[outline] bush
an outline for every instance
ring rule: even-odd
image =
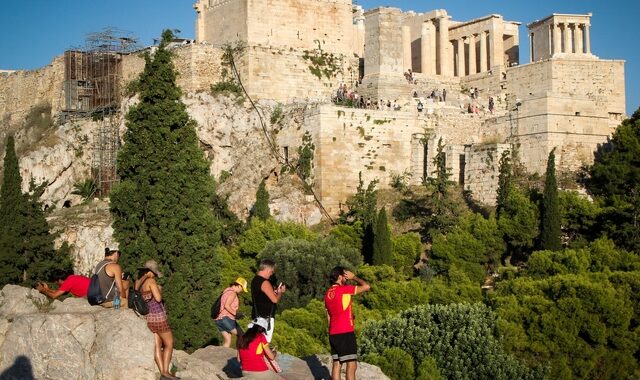
[[[392,238],[393,250],[393,267],[397,270],[403,273],[409,274],[413,272],[413,266],[420,258],[422,251],[422,245],[420,237],[417,233],[407,233],[405,234],[399,235]]]
[[[426,357],[422,362],[417,369],[417,373],[416,380],[444,380],[439,370],[435,361],[432,357]]]
[[[342,243],[334,238],[330,237],[309,241],[291,237],[267,243],[265,249],[259,254],[259,258],[269,258],[276,261],[278,281],[284,282],[287,286],[287,292],[278,304],[282,309],[305,306],[312,298],[321,299],[330,285],[328,276],[333,267],[340,265],[350,268],[357,268],[362,262],[362,256],[357,250]]]
[[[288,237],[312,241],[316,239],[316,235],[309,230],[303,225],[290,222],[278,222],[273,219],[261,220],[253,217],[250,222],[248,227],[238,240],[238,245],[242,256],[247,257],[256,257],[265,247],[268,241],[274,241]]]
[[[364,357],[363,361],[380,367],[385,374],[392,380],[396,380],[415,379],[413,358],[406,352],[399,348],[393,347],[385,349],[381,355],[377,354],[371,354]]]

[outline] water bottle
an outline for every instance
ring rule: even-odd
[[[119,309],[120,307],[121,302],[118,290],[116,286],[115,292],[115,296],[113,300],[113,308],[115,309]]]

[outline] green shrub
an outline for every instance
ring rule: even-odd
[[[406,352],[400,348],[392,347],[384,350],[382,354],[371,354],[364,357],[363,361],[380,367],[385,374],[392,380],[397,380],[414,379],[415,377],[414,365],[412,357]]]
[[[238,240],[238,245],[242,256],[247,257],[256,257],[265,247],[268,241],[274,241],[288,237],[312,241],[316,239],[316,234],[307,229],[304,225],[291,222],[278,222],[273,219],[261,220],[257,218],[252,218],[247,228]]]
[[[430,357],[426,357],[418,367],[416,372],[417,372],[416,380],[444,380],[438,368],[434,358]]]
[[[411,233],[402,234],[392,238],[393,248],[393,267],[397,270],[409,274],[413,272],[413,266],[419,259],[423,248],[419,234],[411,232]]]

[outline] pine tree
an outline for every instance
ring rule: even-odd
[[[496,201],[496,214],[499,216],[502,210],[504,209],[510,189],[512,185],[513,169],[511,159],[511,152],[507,150],[503,152],[499,161],[499,168],[498,187]]]
[[[555,147],[549,154],[547,165],[542,208],[541,233],[541,248],[545,250],[561,250],[561,231],[558,192],[555,169]]]
[[[380,265],[384,264],[391,265],[393,264],[392,249],[391,232],[388,225],[386,211],[383,207],[378,214],[375,226],[373,248],[373,255],[372,260],[374,265]]]
[[[124,136],[125,146],[119,151],[117,171],[121,181],[111,192],[111,211],[114,218],[114,234],[124,254],[122,264],[129,270],[138,267],[147,259],[157,259],[166,276],[163,292],[178,349],[190,349],[200,347],[210,340],[216,332],[209,316],[211,300],[219,283],[219,260],[214,251],[220,240],[220,230],[212,209],[214,202],[214,182],[209,173],[209,165],[199,147],[194,122],[189,116],[180,98],[181,92],[176,83],[176,72],[167,46],[174,36],[169,30],[163,32],[160,46],[153,56],[147,54],[145,67],[137,82],[136,88],[139,94],[139,103],[131,107],[126,116],[127,131]]]
[[[270,217],[269,200],[269,194],[265,186],[265,182],[261,180],[261,182],[256,193],[256,201],[251,211],[251,216],[259,218],[261,220],[266,220]]]
[[[21,186],[22,179],[19,170],[13,136],[7,139],[4,166],[4,174],[2,188],[0,192],[0,284],[13,283],[20,283],[31,287],[39,280],[50,280],[57,271],[68,271],[73,267],[66,246],[57,253],[54,247],[54,236],[49,233],[49,226],[44,214],[42,204],[39,199],[43,192],[46,184],[37,185],[31,180],[29,194],[22,193]]]
[[[442,142],[442,137],[438,140],[437,153],[433,161],[435,168],[433,173],[436,176],[428,179],[430,184],[435,187],[436,192],[437,196],[441,199],[445,197],[450,183],[449,179],[451,175],[446,166],[446,156],[444,150],[444,146]]]

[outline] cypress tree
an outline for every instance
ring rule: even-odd
[[[375,226],[373,248],[373,265],[381,265],[383,264],[392,265],[393,261],[392,254],[392,250],[391,233],[389,228],[386,213],[386,211],[383,207],[378,214]]]
[[[11,136],[7,139],[4,163],[4,175],[0,195],[0,284],[13,283],[19,283],[32,287],[37,281],[48,280],[58,271],[69,271],[73,267],[66,246],[59,252],[55,251],[54,244],[54,236],[49,233],[49,226],[44,214],[42,205],[39,198],[43,191],[46,184],[38,186],[31,180],[29,194],[22,193],[21,186],[22,179],[19,170],[18,161],[15,151],[15,139]]]
[[[549,154],[547,165],[542,208],[541,235],[541,248],[545,250],[561,250],[561,231],[558,192],[555,168],[555,147]]]
[[[508,195],[510,191],[510,187],[512,186],[513,168],[511,160],[511,152],[507,150],[503,152],[499,161],[499,170],[498,185],[496,201],[496,214],[499,216],[501,212],[504,208],[506,204]]]
[[[266,220],[270,217],[269,200],[269,194],[266,189],[264,179],[260,184],[256,193],[256,201],[251,211],[251,216],[259,218],[261,220]]]
[[[124,255],[122,264],[129,270],[138,267],[148,259],[157,260],[165,274],[163,293],[178,349],[191,349],[201,347],[217,333],[209,316],[210,308],[219,280],[219,259],[215,254],[215,248],[220,242],[220,229],[212,209],[214,202],[214,182],[209,173],[209,165],[199,144],[194,121],[189,117],[184,104],[180,99],[181,92],[176,83],[176,73],[168,46],[174,35],[166,29],[156,54],[145,56],[145,67],[136,84],[140,102],[131,107],[126,116],[127,131],[124,136],[125,146],[119,151],[117,173],[122,181],[111,191],[111,211],[114,218],[114,236],[119,242]]]

